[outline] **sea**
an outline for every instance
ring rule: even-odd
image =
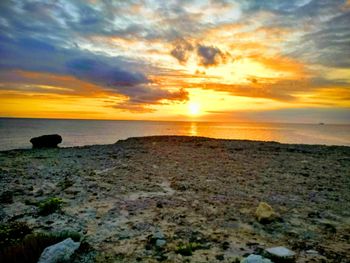
[[[41,135],[50,134],[60,134],[64,140],[59,146],[66,147],[92,145],[112,144],[118,141],[132,137],[159,135],[172,135],[201,136],[213,138],[268,141],[274,141],[283,143],[304,144],[341,145],[350,146],[350,124],[325,124],[321,123],[309,124],[287,123],[239,122],[196,122],[152,121],[99,120],[36,119],[18,118],[0,118],[0,151],[15,149],[26,149],[31,148],[30,139]]]

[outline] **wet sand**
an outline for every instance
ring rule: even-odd
[[[258,253],[265,248],[273,246],[285,246],[297,253],[296,262],[350,262],[350,147],[310,145],[297,145],[255,141],[221,140],[196,137],[166,136],[132,138],[109,145],[37,150],[17,150],[0,152],[0,194],[10,191],[13,201],[0,203],[0,222],[19,221],[26,222],[37,231],[55,231],[70,230],[79,231],[91,248],[90,252],[80,251],[73,262],[234,262],[251,253]],[[33,203],[42,201],[49,197],[58,197],[64,199],[62,210],[46,216],[37,216],[37,208]],[[280,215],[280,219],[267,224],[259,223],[254,214],[260,201],[267,202]],[[181,255],[178,248],[185,244],[197,244],[191,256]],[[161,234],[166,243],[159,246],[151,242],[155,233]],[[309,253],[313,249],[318,253]]]

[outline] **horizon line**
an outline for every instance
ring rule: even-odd
[[[65,120],[92,121],[124,121],[157,122],[179,122],[194,123],[192,122],[201,123],[265,123],[270,124],[268,123],[275,124],[299,124],[322,125],[350,125],[350,123],[343,123],[335,122],[337,123],[331,122],[333,123],[327,122],[291,122],[269,121],[255,121],[251,120],[247,121],[215,121],[193,120],[153,120],[147,119],[143,120],[133,119],[98,119],[82,118],[84,119],[76,118],[66,118],[44,117],[46,118],[40,117],[20,117],[4,116],[0,116],[0,119],[26,119],[49,120]]]

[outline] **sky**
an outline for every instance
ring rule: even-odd
[[[0,116],[5,117],[152,120],[187,121],[245,121],[350,123],[350,0],[272,0],[268,1],[250,0],[216,0],[168,1],[143,0],[139,1],[85,0],[0,0]]]

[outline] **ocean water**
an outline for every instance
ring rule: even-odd
[[[48,134],[59,134],[63,137],[63,141],[59,146],[66,147],[99,144],[112,144],[119,140],[131,137],[157,135],[175,135],[202,136],[214,138],[259,140],[264,141],[275,141],[285,143],[339,145],[345,145],[350,146],[350,125],[343,125],[327,124],[323,125],[315,124],[296,124],[274,123],[225,123],[203,122],[174,122],[152,121],[116,121],[94,120],[65,120],[43,119],[22,119],[0,118],[0,150],[6,150],[24,148],[30,148],[32,144],[28,141],[33,137]]]

